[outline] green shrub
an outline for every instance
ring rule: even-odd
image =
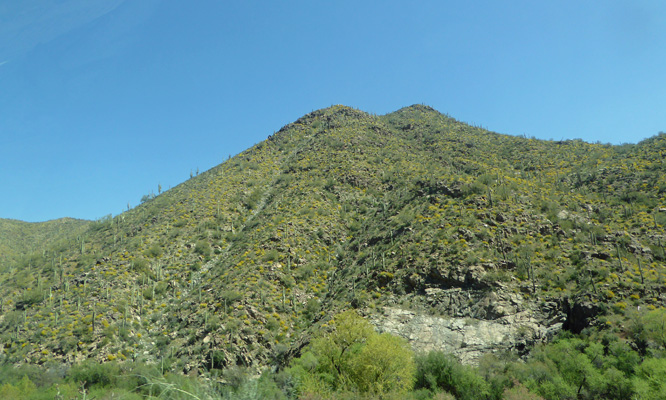
[[[32,306],[39,303],[43,301],[44,296],[42,292],[36,288],[31,289],[33,290],[28,290],[24,291],[18,303],[25,307]]]
[[[205,257],[209,257],[211,252],[211,248],[208,242],[204,240],[198,240],[195,244],[195,253],[201,255]]]
[[[93,360],[89,359],[80,364],[74,366],[69,370],[68,379],[73,382],[84,383],[88,388],[94,386],[98,387],[117,386],[120,373],[120,367],[115,363],[98,363]]]
[[[429,389],[433,392],[437,392],[443,390],[454,395],[456,399],[466,400],[485,399],[489,398],[490,394],[490,389],[488,383],[483,380],[476,370],[471,367],[462,365],[453,355],[447,354],[440,351],[431,351],[430,353],[418,355],[415,360],[416,366],[416,380],[415,387]]]
[[[148,257],[152,258],[156,258],[161,256],[163,253],[162,248],[157,244],[153,244],[150,248],[146,250],[144,254]]]
[[[133,260],[131,264],[131,268],[132,270],[137,272],[138,273],[145,273],[149,272],[149,265],[148,261],[142,258],[138,258],[134,260]]]
[[[273,262],[278,260],[278,251],[274,249],[271,249],[264,254],[262,258],[262,261],[267,262]]]

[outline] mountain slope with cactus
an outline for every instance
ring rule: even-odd
[[[631,309],[656,310],[664,305],[666,198],[666,135],[661,134],[636,145],[611,146],[574,140],[553,142],[498,134],[457,121],[426,106],[414,105],[380,117],[340,105],[315,111],[280,129],[265,141],[122,214],[90,222],[62,221],[61,230],[31,232],[29,246],[4,239],[0,282],[2,355],[4,363],[76,363],[86,360],[131,360],[159,363],[168,370],[203,373],[241,366],[256,369],[285,364],[339,311],[355,307],[381,330],[408,337],[416,348],[445,347],[473,364],[485,353],[507,350],[523,353],[563,329],[575,332],[596,328],[625,338]],[[490,333],[478,337],[479,343],[458,343],[454,333],[489,327]],[[418,336],[447,326],[454,338]],[[1,232],[11,232],[19,222],[3,223]]]

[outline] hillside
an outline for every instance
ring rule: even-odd
[[[613,146],[572,140],[555,142],[498,134],[459,122],[426,106],[416,105],[379,117],[341,105],[315,111],[280,129],[265,141],[125,213],[93,222],[63,220],[37,225],[1,220],[0,297],[2,301],[0,328],[4,363],[77,363],[86,359],[161,362],[168,370],[203,373],[238,366],[259,370],[270,365],[285,365],[336,312],[354,307],[380,330],[404,336],[419,350],[445,349],[472,365],[484,354],[507,350],[525,355],[534,344],[550,340],[562,329],[577,333],[590,328],[626,337],[632,310],[661,308],[664,304],[666,200],[666,135],[661,134],[636,145]]]
[[[20,263],[22,257],[54,247],[64,248],[68,246],[68,241],[85,231],[86,227],[91,221],[78,220],[70,218],[63,218],[46,222],[34,223],[5,219],[0,218],[0,268]],[[24,263],[29,261],[23,259]]]

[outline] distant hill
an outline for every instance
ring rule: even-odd
[[[46,222],[34,223],[30,223],[16,220],[4,219],[0,218],[0,268],[18,262],[21,257],[42,251],[54,246],[67,246],[66,242],[68,237],[83,232],[90,221],[81,220],[69,218],[63,218]]]
[[[74,363],[87,359],[165,362],[170,370],[191,373],[241,366],[258,369],[287,362],[336,311],[356,307],[378,330],[407,337],[416,349],[444,349],[473,364],[484,354],[506,349],[523,355],[536,343],[547,341],[563,329],[576,333],[593,327],[623,337],[628,310],[664,306],[666,200],[665,133],[635,145],[616,146],[579,141],[547,141],[499,134],[465,124],[424,105],[414,105],[380,117],[344,106],[334,106],[307,114],[243,153],[122,214],[93,222],[67,219],[35,224],[0,219],[0,297],[2,304],[0,323],[5,363]]]

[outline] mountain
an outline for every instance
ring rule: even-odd
[[[93,221],[59,220],[38,225],[0,219],[0,278],[2,358],[4,363],[77,363],[86,359],[161,362],[163,368],[190,373],[242,366],[257,370],[289,361],[336,312],[354,307],[381,331],[407,337],[417,350],[444,349],[473,365],[484,354],[507,350],[524,355],[536,343],[547,341],[563,329],[575,333],[593,329],[626,337],[631,310],[660,308],[664,305],[666,198],[666,133],[633,145],[590,144],[579,140],[549,141],[498,134],[456,120],[424,105],[414,105],[380,117],[341,105],[315,111],[280,129],[265,141],[122,214]]]

